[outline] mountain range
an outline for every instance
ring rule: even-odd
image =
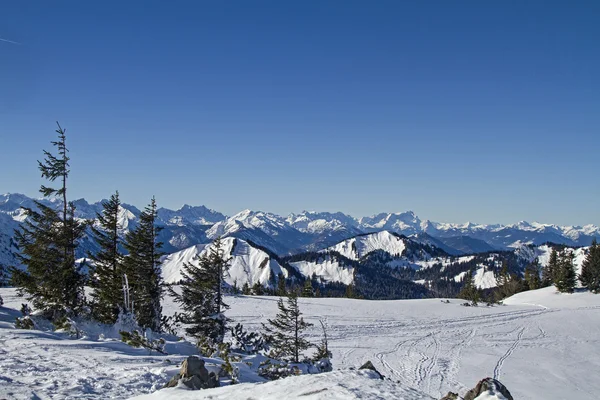
[[[594,238],[600,238],[600,230],[596,225],[574,226],[561,226],[550,224],[520,222],[509,225],[488,225],[468,223],[462,224],[441,223],[428,220],[422,220],[411,211],[399,213],[382,213],[368,217],[356,218],[340,212],[335,213],[306,211],[285,216],[260,211],[244,210],[230,217],[203,206],[185,205],[177,210],[158,208],[158,224],[164,227],[160,237],[164,244],[164,251],[169,253],[184,249],[196,244],[205,243],[219,236],[240,238],[266,248],[281,256],[325,249],[348,238],[367,233],[386,231],[415,238],[419,242],[436,246],[451,255],[459,255],[511,249],[527,244],[540,245],[548,242],[575,247],[590,245]],[[13,232],[24,219],[21,207],[35,207],[34,199],[21,194],[0,194],[0,262],[10,261],[10,254],[14,251]],[[90,203],[83,199],[75,200],[77,218],[94,219],[97,213],[102,211],[102,202]],[[140,210],[133,205],[122,204],[121,225],[124,232],[136,226]],[[82,252],[93,251],[93,242],[83,245]],[[46,204],[54,203],[47,200],[40,200]],[[60,206],[60,202],[54,202],[55,206]]]
[[[447,224],[421,220],[412,212],[382,214],[358,219],[342,213],[304,212],[283,217],[272,213],[246,210],[230,217],[205,207],[184,205],[180,210],[157,209],[157,224],[164,226],[160,238],[168,255],[163,259],[162,273],[166,283],[177,283],[181,278],[181,270],[185,264],[195,262],[197,257],[207,252],[213,239],[223,236],[224,250],[231,258],[227,281],[231,286],[256,285],[273,288],[280,278],[293,281],[311,279],[330,295],[341,295],[349,284],[356,287],[360,294],[370,298],[405,298],[456,295],[468,270],[473,271],[475,284],[484,289],[496,286],[496,274],[504,262],[513,270],[522,273],[526,265],[537,257],[544,266],[551,248],[545,243],[552,243],[576,248],[576,265],[579,269],[589,243],[600,234],[597,226],[574,227],[522,222],[512,225]],[[35,207],[34,199],[18,194],[0,195],[0,264],[18,265],[14,232],[25,219],[21,207]],[[133,205],[123,204],[119,214],[122,235],[136,226],[141,211]],[[93,220],[102,209],[102,202],[92,203],[80,199],[75,201],[77,218]],[[88,234],[80,244],[77,256],[82,257],[97,250],[95,243]],[[42,200],[46,204],[60,207],[61,203]]]

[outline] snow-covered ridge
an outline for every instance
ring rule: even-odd
[[[406,248],[405,239],[386,231],[382,231],[375,233],[357,236],[353,238],[343,241],[326,249],[329,251],[334,251],[352,260],[357,260],[374,251],[382,251],[386,252],[392,256],[400,257]]]
[[[264,251],[254,247],[244,240],[229,237],[222,240],[225,255],[232,257],[225,281],[229,284],[240,287],[247,283],[251,286],[257,283],[267,287],[275,282],[278,275],[281,274],[287,278],[288,274],[287,270],[281,267],[279,263]],[[182,279],[181,270],[187,264],[198,265],[197,258],[206,254],[210,251],[210,244],[199,244],[171,254],[164,257],[162,265],[162,275],[165,283],[177,283]]]

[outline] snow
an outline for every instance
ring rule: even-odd
[[[223,387],[207,391],[191,391],[179,388],[167,389],[152,394],[135,397],[136,400],[152,400],[156,399],[171,400],[185,400],[208,399],[215,400],[248,399],[275,400],[300,398],[309,400],[344,399],[386,399],[409,400],[431,400],[432,398],[418,391],[396,385],[390,382],[381,381],[375,372],[366,370],[360,371],[337,371],[316,375],[306,375],[259,384],[253,384],[249,383]]]
[[[346,266],[334,259],[329,255],[324,255],[323,258],[315,262],[307,261],[291,262],[290,265],[295,268],[306,277],[310,277],[314,274],[326,282],[340,282],[346,285],[352,284],[354,279],[354,268]]]
[[[352,260],[357,260],[374,251],[378,250],[382,250],[393,256],[401,256],[406,247],[403,239],[387,231],[379,232],[358,236],[341,242],[327,249],[330,251],[335,251]]]
[[[473,278],[475,286],[481,289],[485,289],[492,288],[497,286],[497,282],[493,271],[486,271],[484,267],[480,267],[476,272]]]
[[[318,324],[308,332],[312,342],[320,339],[319,318],[327,322],[335,372],[326,375],[293,377],[263,385],[239,385],[203,392],[188,392],[180,390],[161,390],[150,398],[239,398],[292,398],[308,393],[300,398],[384,399],[389,398],[439,399],[449,391],[464,393],[485,376],[495,377],[505,384],[515,399],[596,399],[600,388],[600,381],[594,378],[600,373],[600,347],[594,332],[600,331],[600,296],[581,291],[571,294],[557,294],[553,287],[518,294],[506,300],[504,306],[488,307],[462,307],[458,299],[446,304],[437,299],[386,301],[322,298],[300,298],[300,306],[306,320]],[[111,398],[120,399],[151,393],[168,381],[186,355],[195,350],[184,342],[168,342],[168,355],[149,355],[147,350],[133,349],[113,339],[106,333],[104,338],[94,335],[81,339],[67,338],[65,334],[13,329],[13,322],[24,299],[16,297],[14,289],[0,287],[0,292],[8,308],[0,308],[0,398],[81,399]],[[234,296],[225,300],[232,308],[226,313],[235,323],[240,322],[248,329],[257,329],[277,312],[277,297]],[[349,367],[357,367],[369,360],[391,381],[372,380],[368,373],[348,371]],[[167,297],[163,303],[165,315],[170,315],[178,309]],[[314,392],[329,387],[328,391]]]
[[[244,240],[229,237],[222,240],[224,253],[232,258],[227,272],[225,281],[231,285],[237,284],[240,288],[246,283],[251,286],[258,283],[266,287],[278,274],[282,274],[287,277],[288,272],[280,266],[278,262],[270,257],[266,252],[252,246]],[[162,274],[163,278],[166,283],[174,283],[178,282],[182,279],[181,272],[184,265],[191,262],[193,265],[197,265],[196,257],[206,254],[210,250],[210,245],[204,244],[199,244],[171,254],[165,257],[162,264]]]

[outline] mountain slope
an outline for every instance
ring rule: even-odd
[[[230,285],[242,287],[245,283],[251,286],[257,283],[266,286],[274,286],[278,275],[288,276],[288,271],[267,253],[240,239],[229,237],[223,239],[224,254],[232,259],[224,280]],[[164,257],[162,265],[162,276],[166,283],[178,283],[182,278],[181,273],[183,266],[187,263],[198,265],[196,257],[206,255],[210,250],[210,244],[201,244],[192,246],[186,249],[176,252]]]

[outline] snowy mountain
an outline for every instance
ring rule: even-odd
[[[207,238],[214,239],[219,236],[233,236],[251,240],[260,245],[271,249],[279,254],[284,254],[293,249],[301,248],[309,243],[311,238],[309,234],[300,231],[292,226],[282,217],[274,214],[257,211],[245,210],[237,214],[213,225],[206,233]]]
[[[178,210],[175,211],[164,208],[159,208],[157,211],[158,218],[166,225],[184,226],[189,225],[211,226],[218,222],[223,221],[226,217],[222,214],[216,211],[209,209],[204,206],[191,206],[186,204]]]
[[[369,217],[364,217],[359,220],[359,226],[363,231],[370,232],[382,230],[386,230],[406,235],[410,235],[422,232],[421,221],[412,211],[401,213],[383,213]]]
[[[158,209],[158,224],[164,227],[160,237],[166,252],[173,252],[213,239],[218,236],[235,237],[253,242],[274,252],[281,256],[325,249],[362,234],[385,231],[413,237],[417,242],[431,244],[452,255],[472,254],[494,250],[509,250],[528,244],[540,245],[549,242],[571,246],[588,246],[594,237],[600,239],[600,230],[596,225],[574,226],[561,226],[548,224],[521,222],[512,225],[452,224],[422,220],[411,211],[402,213],[383,213],[368,217],[357,218],[341,213],[305,211],[285,217],[266,212],[246,210],[229,217],[203,206],[185,205],[178,210]],[[17,224],[23,221],[25,217],[20,207],[35,207],[33,199],[21,194],[0,194],[0,213],[9,217]],[[89,203],[84,199],[74,200],[77,218],[92,219],[102,210],[101,202]],[[135,226],[141,210],[129,204],[123,204],[121,219],[124,234]],[[6,242],[9,246],[15,225],[4,222],[0,227],[0,234],[9,239],[0,243],[4,253],[8,253]],[[78,257],[83,257],[87,251],[95,251],[93,243],[88,239],[86,244],[80,248]],[[41,200],[45,204],[60,208],[60,201]]]
[[[406,247],[405,240],[408,239],[399,236],[387,231],[376,232],[376,233],[360,235],[346,240],[328,248],[327,251],[334,251],[352,260],[357,260],[374,251],[383,251],[394,257],[401,257]]]
[[[232,259],[226,275],[226,282],[230,285],[236,285],[241,288],[245,284],[251,286],[257,283],[263,286],[272,286],[276,283],[279,273],[288,278],[288,271],[279,264],[277,260],[264,251],[243,240],[231,237],[223,239],[224,254]],[[210,251],[210,244],[202,244],[192,246],[186,249],[176,252],[165,257],[162,264],[162,276],[166,283],[177,283],[182,279],[181,272],[185,264],[198,265],[197,258],[206,254]]]

